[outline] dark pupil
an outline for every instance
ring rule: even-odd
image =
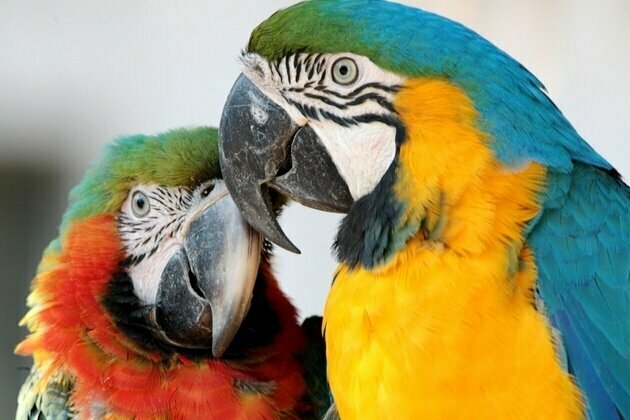
[[[202,197],[207,197],[213,189],[214,187],[214,185],[210,185],[203,190],[201,194]]]
[[[339,69],[339,73],[343,76],[345,76],[348,72],[348,67],[345,65],[341,65]]]
[[[137,197],[136,200],[136,205],[139,209],[143,209],[145,205],[145,201],[143,197]]]

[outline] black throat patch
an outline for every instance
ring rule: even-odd
[[[341,222],[333,248],[338,260],[352,268],[359,266],[369,269],[385,262],[401,248],[411,234],[401,223],[406,205],[398,200],[394,192],[400,147],[407,137],[405,128],[400,122],[396,121],[396,153],[393,161],[373,191],[357,200],[352,206]]]
[[[159,332],[147,321],[146,316],[151,308],[146,305],[135,295],[132,280],[122,267],[120,272],[110,281],[107,291],[101,301],[105,309],[111,316],[117,328],[129,338],[140,348],[147,351],[156,351],[163,355],[166,360],[177,354],[181,354],[193,360],[213,358],[211,349],[193,349],[180,347],[164,341],[159,338]],[[250,309],[234,339],[220,359],[227,360],[245,360],[251,351],[271,344],[279,333],[281,328],[278,314],[267,298],[266,294],[267,284],[263,274],[259,272],[255,284]]]

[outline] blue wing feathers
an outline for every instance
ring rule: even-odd
[[[616,390],[618,384],[624,389],[628,389],[629,381],[628,375],[624,375],[624,366],[626,360],[614,347],[606,335],[589,319],[589,315],[586,311],[582,310],[579,302],[575,299],[571,299],[567,302],[572,306],[571,312],[566,311],[567,317],[570,321],[574,331],[577,333],[583,346],[591,357],[595,370],[601,374],[600,376],[605,383],[609,384],[611,389]],[[626,399],[629,392],[625,392]]]
[[[619,411],[627,415],[630,411],[630,395],[628,391],[628,383],[627,366],[627,360],[615,351],[595,326],[591,324],[586,316],[578,310],[567,316],[571,327],[577,338],[569,342],[565,339],[570,363],[574,366],[578,364],[573,360],[572,353],[578,353],[580,349],[584,349],[586,357],[580,362],[583,369],[582,375],[572,372],[576,377],[580,385],[584,382],[599,382],[607,392],[608,397],[614,402]],[[590,406],[601,402],[597,395],[592,395],[583,389],[587,401],[587,405]],[[606,415],[605,419],[610,418]]]
[[[548,193],[543,202],[543,213],[530,228],[529,241],[534,251],[539,272],[538,289],[553,325],[560,331],[567,354],[570,372],[575,376],[586,398],[590,419],[630,418],[630,189],[606,172],[588,165],[576,163],[570,173],[550,173]]]
[[[552,324],[558,329],[563,331],[563,339],[570,348],[570,359],[568,369],[578,380],[578,384],[584,393],[590,396],[588,408],[589,417],[594,418],[600,418],[621,419],[619,415],[615,415],[618,411],[606,388],[595,371],[587,353],[572,327],[570,322],[564,312],[560,312],[551,317]]]

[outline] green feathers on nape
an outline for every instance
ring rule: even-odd
[[[177,129],[155,135],[146,135],[140,134],[118,138],[105,148],[104,155],[95,161],[82,180],[70,193],[69,206],[64,216],[60,231],[62,236],[68,225],[74,221],[96,215],[116,212],[121,206],[130,190],[136,184],[156,184],[164,186],[174,186],[193,187],[207,180],[220,177],[218,153],[218,132],[216,128],[199,127],[190,129]]]
[[[278,60],[284,56],[303,52],[308,53],[332,53],[344,51],[351,51],[359,53],[365,46],[364,40],[359,31],[355,30],[357,23],[350,14],[343,12],[350,9],[363,7],[370,0],[346,0],[342,2],[334,0],[321,0],[317,1],[306,1],[278,11],[254,29],[250,37],[246,51],[258,54],[270,61]],[[343,3],[343,7],[337,8],[337,3]],[[370,56],[368,52],[363,55]],[[326,28],[325,32],[320,30]]]

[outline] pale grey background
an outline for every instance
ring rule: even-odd
[[[179,126],[218,124],[223,101],[239,71],[236,56],[245,43],[252,28],[275,10],[293,2],[252,0],[224,2],[211,1],[135,0],[92,1],[78,0],[0,0],[0,309],[4,312],[0,320],[0,419],[13,417],[17,389],[31,361],[12,356],[13,346],[25,332],[15,325],[23,313],[28,286],[43,248],[55,236],[68,189],[79,180],[87,166],[109,140],[119,134],[153,133]],[[507,0],[407,1],[460,21],[480,32],[522,62],[546,84],[551,96],[583,136],[625,175],[629,175],[630,87],[630,2],[626,0],[531,0],[518,2]],[[294,206],[285,213],[282,225],[304,254],[300,257],[279,251],[275,266],[283,286],[304,315],[320,313],[335,264],[329,251],[339,217]]]

